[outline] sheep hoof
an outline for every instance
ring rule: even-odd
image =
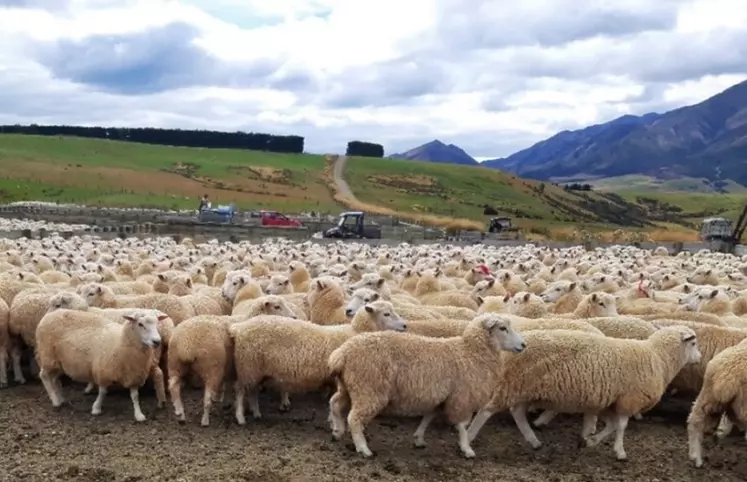
[[[540,442],[534,442],[536,443],[531,443],[531,448],[532,446],[533,450],[537,450],[541,448],[542,447],[542,443]]]
[[[257,421],[261,420],[262,418],[261,414],[257,413],[258,414],[253,414],[253,419]]]
[[[281,413],[285,413],[290,411],[291,407],[291,405],[289,404],[282,404],[279,406],[279,410]]]
[[[427,445],[425,441],[421,439],[415,439],[413,442],[414,447],[419,449],[423,449],[426,448]]]
[[[157,409],[161,410],[162,409],[165,407],[165,401],[158,401],[157,404]]]
[[[332,431],[332,433],[331,435],[333,440],[336,441],[340,441],[343,435],[343,432],[341,431]]]
[[[0,382],[0,388],[6,388],[8,387],[8,383],[6,382]]]
[[[462,454],[464,458],[468,459],[472,459],[476,457],[476,456],[475,452],[471,449],[467,450],[469,451],[462,451]]]
[[[143,422],[144,422],[148,419],[143,414],[139,414],[135,416],[135,420],[140,423]]]
[[[627,457],[626,453],[622,452],[624,453],[616,454],[616,459],[619,461],[627,461]]]

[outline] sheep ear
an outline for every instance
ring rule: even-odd
[[[488,317],[483,320],[483,327],[487,330],[491,330],[495,327],[498,322],[498,320],[494,317]]]
[[[692,289],[688,284],[684,284],[686,285],[683,285],[683,292],[686,293],[690,293]]]
[[[528,302],[530,298],[530,293],[526,293],[523,297],[523,301],[525,302]]]
[[[137,320],[134,316],[130,315],[123,315],[123,319],[131,323],[136,323],[137,321]]]
[[[710,298],[715,298],[718,294],[718,290],[716,290],[714,289],[710,294]]]
[[[165,283],[166,279],[166,278],[164,274],[158,274],[157,276],[159,280],[164,281]]]
[[[604,283],[606,281],[606,277],[605,276],[601,276],[600,278],[600,282]]]
[[[569,286],[569,291],[573,291],[576,288],[577,284],[576,282],[571,282]]]
[[[493,287],[495,284],[495,280],[496,279],[492,278],[488,281],[488,287]]]
[[[593,293],[591,296],[591,301],[594,302],[598,301],[598,297],[597,293]]]
[[[193,285],[192,280],[191,278],[187,278],[186,285],[191,288]]]
[[[482,297],[478,296],[475,299],[478,305],[479,306],[480,306],[484,303],[484,299]]]
[[[712,272],[711,268],[710,270],[709,268],[705,273],[706,276],[710,276]]]
[[[374,293],[372,297],[372,300],[375,301],[379,300],[380,296],[378,293]]]
[[[503,302],[506,303],[510,300],[511,296],[510,294],[506,294],[503,299]]]
[[[439,267],[435,272],[435,277],[440,277],[442,274],[441,270]]]
[[[103,287],[99,286],[98,286],[96,291],[98,295],[103,294]]]
[[[317,287],[319,290],[323,290],[325,288],[325,284],[320,280],[317,280]]]
[[[371,306],[369,305],[365,305],[364,308],[368,313],[374,313],[375,309]]]
[[[383,286],[386,281],[384,278],[380,278],[382,279],[377,280],[376,284],[380,289]]]
[[[267,308],[271,305],[271,302],[269,301],[265,301],[264,303],[264,307]]]

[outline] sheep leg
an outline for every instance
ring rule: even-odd
[[[347,429],[345,417],[343,415],[344,411],[350,409],[350,401],[345,390],[342,386],[339,386],[337,391],[331,397],[329,402],[330,408],[330,414],[329,419],[332,429],[332,435],[335,440],[340,440]]]
[[[107,388],[99,385],[98,391],[98,395],[96,399],[93,404],[91,413],[94,415],[100,415],[102,411],[102,405],[105,397],[107,393]]]
[[[415,447],[421,448],[425,448],[427,444],[426,443],[424,438],[426,430],[428,426],[436,416],[436,411],[431,412],[427,413],[422,417],[421,421],[413,435],[414,439],[414,443]],[[461,435],[460,437],[460,445],[461,443]]]
[[[185,413],[181,395],[181,378],[177,373],[169,377],[169,389],[175,414],[178,418],[179,423],[185,423],[186,421]]]
[[[244,400],[245,398],[245,387],[237,381],[234,385],[235,405],[235,416],[236,420],[239,425],[246,425]]]
[[[8,386],[7,368],[8,356],[7,352],[4,348],[0,348],[0,388],[4,388]]]
[[[139,387],[134,387],[130,389],[130,397],[133,405],[134,413],[134,417],[137,422],[145,422],[146,418],[141,409],[139,398]]]
[[[279,408],[280,412],[287,412],[290,410],[291,406],[290,398],[289,397],[289,393],[285,391],[281,391],[281,402]]]
[[[464,422],[459,422],[456,426],[458,432],[459,446],[463,454],[467,458],[474,458],[476,454],[473,450],[470,445],[468,430],[467,426],[470,422],[466,421]]]
[[[21,347],[17,343],[13,343],[10,350],[10,354],[12,362],[12,366],[14,375],[14,381],[19,384],[23,384],[27,382],[23,375],[22,366],[21,368],[22,352]]]
[[[535,427],[539,427],[544,426],[550,423],[558,413],[550,410],[545,410],[538,418],[534,420],[533,424]]]
[[[46,370],[42,369],[40,371],[40,378],[44,387],[47,392],[53,407],[57,408],[61,406],[63,402],[62,394],[59,392],[55,383],[55,378],[49,374]]]
[[[617,414],[613,419],[615,430],[615,438],[613,448],[615,452],[617,460],[627,460],[627,455],[624,449],[624,434],[629,420],[629,416]]]
[[[583,418],[582,427],[582,439],[585,440],[596,432],[597,418],[595,414],[584,414]]]
[[[721,414],[721,410],[713,410],[706,408],[706,403],[702,403],[702,399],[698,398],[695,402],[687,419],[688,444],[689,450],[689,459],[694,462],[695,467],[703,467],[702,445],[705,432],[711,430],[718,423]]]
[[[150,376],[153,382],[156,394],[157,402],[157,408],[161,409],[165,406],[166,398],[164,376],[163,372],[160,367],[155,363],[151,369]]]
[[[95,388],[95,384],[91,382],[89,382],[85,388],[84,390],[84,394],[90,394],[93,390]]]
[[[586,439],[586,443],[587,447],[593,447],[598,445],[616,430],[616,425],[613,421],[609,415],[604,417],[604,426],[602,430]]]
[[[542,444],[537,438],[526,417],[526,404],[521,404],[510,408],[510,412],[517,427],[527,442],[535,449],[540,448]]]
[[[482,409],[475,415],[472,421],[469,426],[468,431],[468,440],[470,443],[473,442],[476,436],[480,430],[495,412],[487,409]]]
[[[638,414],[634,414],[632,417],[634,420],[639,421],[643,420],[643,415],[641,413],[636,413]]]
[[[364,433],[365,425],[373,419],[380,410],[380,408],[373,404],[360,408],[353,405],[348,415],[348,426],[357,452],[368,458],[373,456],[373,453],[368,446]]]
[[[718,439],[722,439],[728,436],[731,432],[733,428],[733,424],[730,418],[724,413],[721,418],[716,432],[716,436]]]
[[[211,409],[213,400],[216,396],[218,391],[218,387],[210,380],[206,380],[205,383],[203,401],[203,412],[201,420],[201,425],[205,427],[209,426],[210,411]]]

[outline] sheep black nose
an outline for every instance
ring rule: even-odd
[[[526,346],[527,346],[525,342],[522,342],[521,344],[521,348],[522,350],[526,348]]]
[[[153,348],[156,348],[160,346],[161,345],[161,341],[159,340],[153,340],[152,342]]]
[[[353,316],[353,310],[349,309],[348,308],[345,312],[346,316],[349,317]]]
[[[407,325],[405,324],[403,324],[403,330],[407,331],[405,330],[407,330]]]

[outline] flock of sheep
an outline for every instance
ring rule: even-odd
[[[38,231],[41,229],[45,229],[51,231],[70,231],[83,230],[89,226],[81,224],[57,223],[53,223],[45,221],[38,221],[27,219],[14,219],[0,218],[0,232],[7,232],[20,231],[28,229],[34,231]]]
[[[39,240],[0,240],[0,386],[7,387],[9,371],[15,383],[24,383],[29,375],[40,379],[54,408],[64,403],[63,374],[99,393],[90,413],[100,415],[108,389],[118,386],[129,390],[136,421],[145,421],[138,390],[147,382],[154,384],[158,407],[166,405],[168,393],[178,421],[187,422],[181,391],[183,386],[204,387],[202,426],[209,425],[212,405],[228,394],[235,397],[235,420],[245,425],[245,401],[254,420],[261,417],[257,394],[264,389],[278,394],[281,411],[289,410],[293,394],[321,391],[329,396],[329,422],[335,440],[350,432],[358,454],[373,456],[363,432],[378,414],[422,418],[413,438],[416,446],[425,446],[425,431],[440,412],[457,428],[459,448],[465,457],[475,457],[471,443],[494,412],[509,411],[526,442],[535,448],[542,446],[526,416],[532,411],[542,411],[533,425],[549,425],[557,413],[582,414],[581,435],[587,446],[596,446],[613,433],[616,459],[627,459],[623,439],[630,418],[641,419],[667,395],[696,397],[688,421],[689,456],[696,466],[703,466],[702,441],[705,432],[717,428],[719,438],[747,424],[747,264],[742,258],[705,251],[671,256],[664,247],[651,251],[622,246],[585,251],[582,247],[552,249],[530,245],[515,247],[427,245],[372,246],[355,243],[320,244],[270,240],[263,244],[174,241],[170,238],[102,240],[88,236],[65,239],[55,236]]]

